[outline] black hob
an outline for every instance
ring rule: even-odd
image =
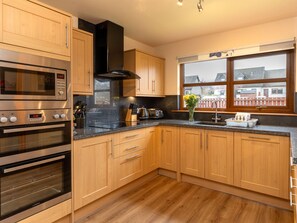
[[[107,123],[95,121],[93,123],[88,126],[91,127],[100,128],[111,129],[115,129],[125,127],[140,125],[140,122],[130,122],[132,121],[127,122],[123,121],[117,122],[111,122]]]

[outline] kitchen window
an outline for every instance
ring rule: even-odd
[[[293,112],[294,76],[294,50],[252,55],[205,61],[200,61],[180,64],[181,83],[181,108],[185,109],[185,105],[182,96],[191,93],[201,96],[198,106],[198,110],[212,110],[215,100],[219,109],[225,111],[239,111],[262,112],[266,112],[289,113]]]

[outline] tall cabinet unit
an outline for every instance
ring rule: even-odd
[[[247,189],[287,199],[289,198],[289,156],[290,158],[289,149],[289,137],[274,136],[242,133],[235,133],[235,145],[236,149],[234,155],[234,159],[235,185]]]
[[[73,29],[72,64],[72,73],[73,77],[72,79],[73,93],[81,95],[93,95],[93,34],[77,29]]]
[[[35,50],[41,52],[55,54],[60,59],[70,59],[71,33],[71,16],[61,11],[57,10],[37,1],[28,1],[22,0],[16,1],[6,0],[2,0],[1,8],[0,31],[0,41],[11,46],[21,47],[23,51],[27,49],[31,54],[33,52],[29,50]]]
[[[124,65],[125,69],[135,72],[136,74],[140,76],[140,79],[131,79],[123,81],[123,96],[141,96],[160,97],[164,96],[164,72],[165,60],[161,58],[155,57],[145,53],[135,50],[130,50],[125,52],[124,57]]]

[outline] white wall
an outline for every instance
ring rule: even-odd
[[[143,52],[153,55],[158,56],[157,49],[150,46],[137,41],[126,36],[124,38],[124,50],[137,49]]]
[[[297,17],[296,17],[258,25],[215,34],[198,37],[156,47],[158,54],[166,59],[165,74],[165,95],[174,95],[179,94],[179,85],[178,68],[176,58],[178,57],[194,55],[207,53],[230,49],[239,48],[281,41],[290,39],[297,36]],[[296,71],[297,69],[297,55],[296,57]]]

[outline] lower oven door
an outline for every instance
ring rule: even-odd
[[[71,198],[71,152],[65,152],[57,154],[23,161],[5,165],[0,167],[0,182],[1,198],[0,217],[1,223],[12,222],[16,222],[31,215],[39,212],[61,202]]]

